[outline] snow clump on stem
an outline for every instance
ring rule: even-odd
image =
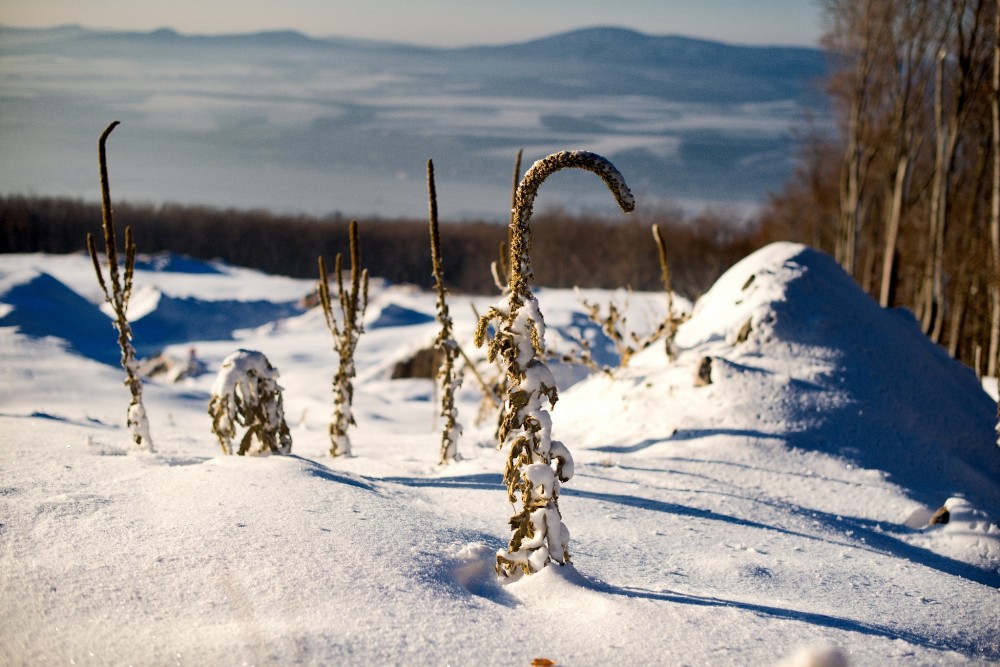
[[[281,388],[276,381],[280,374],[261,352],[241,349],[226,358],[212,387],[209,411],[213,421],[212,429],[219,441],[224,454],[232,454],[237,424],[247,429],[240,443],[237,453],[244,456],[247,452],[286,454],[290,453],[292,441],[284,416]],[[251,451],[252,440],[255,436],[260,444],[258,449]]]

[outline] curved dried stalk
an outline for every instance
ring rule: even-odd
[[[478,322],[475,336],[477,346],[486,342],[488,328],[493,325],[497,331],[486,347],[488,360],[502,359],[509,385],[499,436],[499,448],[508,447],[504,476],[509,502],[520,509],[509,519],[513,534],[507,549],[498,551],[496,569],[501,578],[515,578],[538,571],[554,560],[559,563],[569,562],[568,531],[561,520],[558,505],[559,485],[573,476],[573,458],[564,444],[551,438],[551,409],[558,397],[554,379],[544,361],[542,350],[544,323],[537,301],[529,289],[528,280],[532,275],[530,263],[530,219],[537,190],[548,176],[562,169],[579,168],[593,172],[602,178],[624,211],[629,212],[635,207],[632,195],[618,170],[603,157],[590,152],[566,151],[551,155],[535,163],[528,171],[517,188],[510,229],[510,273],[507,299],[489,310]]]
[[[120,272],[113,218],[106,155],[106,141],[111,132],[119,125],[119,121],[113,121],[102,133],[99,140],[99,160],[102,203],[102,225],[109,276],[106,282],[99,260],[95,241],[92,234],[87,234],[87,246],[99,284],[114,314],[114,325],[119,334],[118,343],[121,350],[121,364],[126,372],[125,384],[130,391],[131,399],[127,412],[127,425],[137,446],[148,451],[153,451],[153,445],[149,430],[148,420],[142,398],[143,387],[136,357],[136,352],[132,344],[132,332],[126,314],[132,291],[136,249],[130,226],[125,229],[125,245],[124,276]]]

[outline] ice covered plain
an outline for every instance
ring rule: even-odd
[[[730,270],[698,303],[678,336],[679,356],[672,364],[656,345],[610,376],[561,367],[553,433],[573,451],[578,473],[562,490],[560,507],[571,534],[572,563],[501,587],[493,574],[494,553],[509,539],[501,462],[489,424],[475,425],[480,394],[469,376],[460,395],[463,462],[438,467],[437,399],[430,379],[389,380],[392,365],[435,338],[434,294],[375,282],[358,355],[352,459],[327,457],[333,353],[321,312],[294,306],[315,284],[174,257],[150,257],[136,273],[135,332],[141,354],[145,339],[183,359],[193,348],[210,372],[178,382],[150,380],[145,395],[156,453],[135,453],[123,425],[127,398],[109,319],[100,310],[93,270],[84,256],[3,255],[0,263],[0,664],[289,664],[528,665],[540,657],[561,665],[985,664],[1000,660],[1000,455],[994,432],[996,405],[968,371],[923,339],[910,315],[878,309],[827,256],[798,245],[778,244],[759,251]],[[293,455],[257,458],[220,455],[206,411],[209,390],[221,360],[239,347],[263,351],[280,371]],[[565,346],[564,333],[581,323],[579,298],[570,291],[537,290],[552,346]],[[451,297],[458,339],[471,354],[472,302],[481,312],[499,297]],[[630,300],[636,323],[662,314],[663,295],[638,294]],[[952,510],[949,524],[926,527],[928,515],[944,504]],[[695,376],[706,357],[713,382],[696,387]],[[621,293],[587,293],[591,299],[624,298]]]

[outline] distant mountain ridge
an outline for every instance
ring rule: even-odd
[[[9,191],[68,189],[74,193],[90,187],[71,173],[85,169],[82,150],[113,117],[141,136],[144,147],[115,147],[144,157],[147,183],[122,183],[128,197],[288,210],[370,212],[393,215],[420,208],[422,163],[430,156],[440,165],[439,176],[461,178],[459,210],[472,215],[504,215],[512,155],[522,146],[529,160],[561,148],[587,148],[607,155],[649,198],[751,205],[779,186],[789,171],[793,145],[790,133],[807,108],[822,122],[828,111],[816,84],[827,72],[823,51],[799,47],[731,45],[672,35],[657,36],[615,27],[586,28],[513,44],[441,48],[336,37],[317,38],[285,30],[229,35],[187,35],[168,29],[140,32],[97,31],[71,25],[45,29],[0,28],[0,53],[10,63],[0,80],[9,95],[0,101],[0,137],[23,150],[20,171],[7,163],[0,172]],[[266,182],[250,166],[268,164],[282,191],[262,201]],[[52,174],[52,163],[67,164],[66,174]],[[336,190],[333,197],[319,191],[321,182]],[[609,203],[587,198],[587,207]]]

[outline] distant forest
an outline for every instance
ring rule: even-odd
[[[650,225],[658,223],[666,236],[674,290],[690,298],[698,297],[728,267],[764,243],[756,224],[735,225],[725,216],[707,213],[690,219],[677,210],[659,210],[605,218],[554,211],[538,213],[532,221],[534,284],[550,287],[661,289],[660,265]],[[321,255],[331,267],[336,253],[348,254],[348,219],[337,216],[323,217],[278,215],[262,210],[242,210],[174,205],[154,205],[123,202],[113,205],[116,228],[132,227],[140,254],[175,252],[206,260],[217,259],[270,273],[302,278],[318,278],[317,259]],[[64,198],[0,196],[0,252],[33,252],[66,253],[85,251],[86,233],[101,234],[100,203]],[[362,262],[374,276],[428,288],[433,285],[428,220],[415,219],[360,219],[359,224]],[[444,278],[449,290],[486,294],[497,291],[490,270],[507,238],[507,226],[491,222],[466,221],[440,223]]]

